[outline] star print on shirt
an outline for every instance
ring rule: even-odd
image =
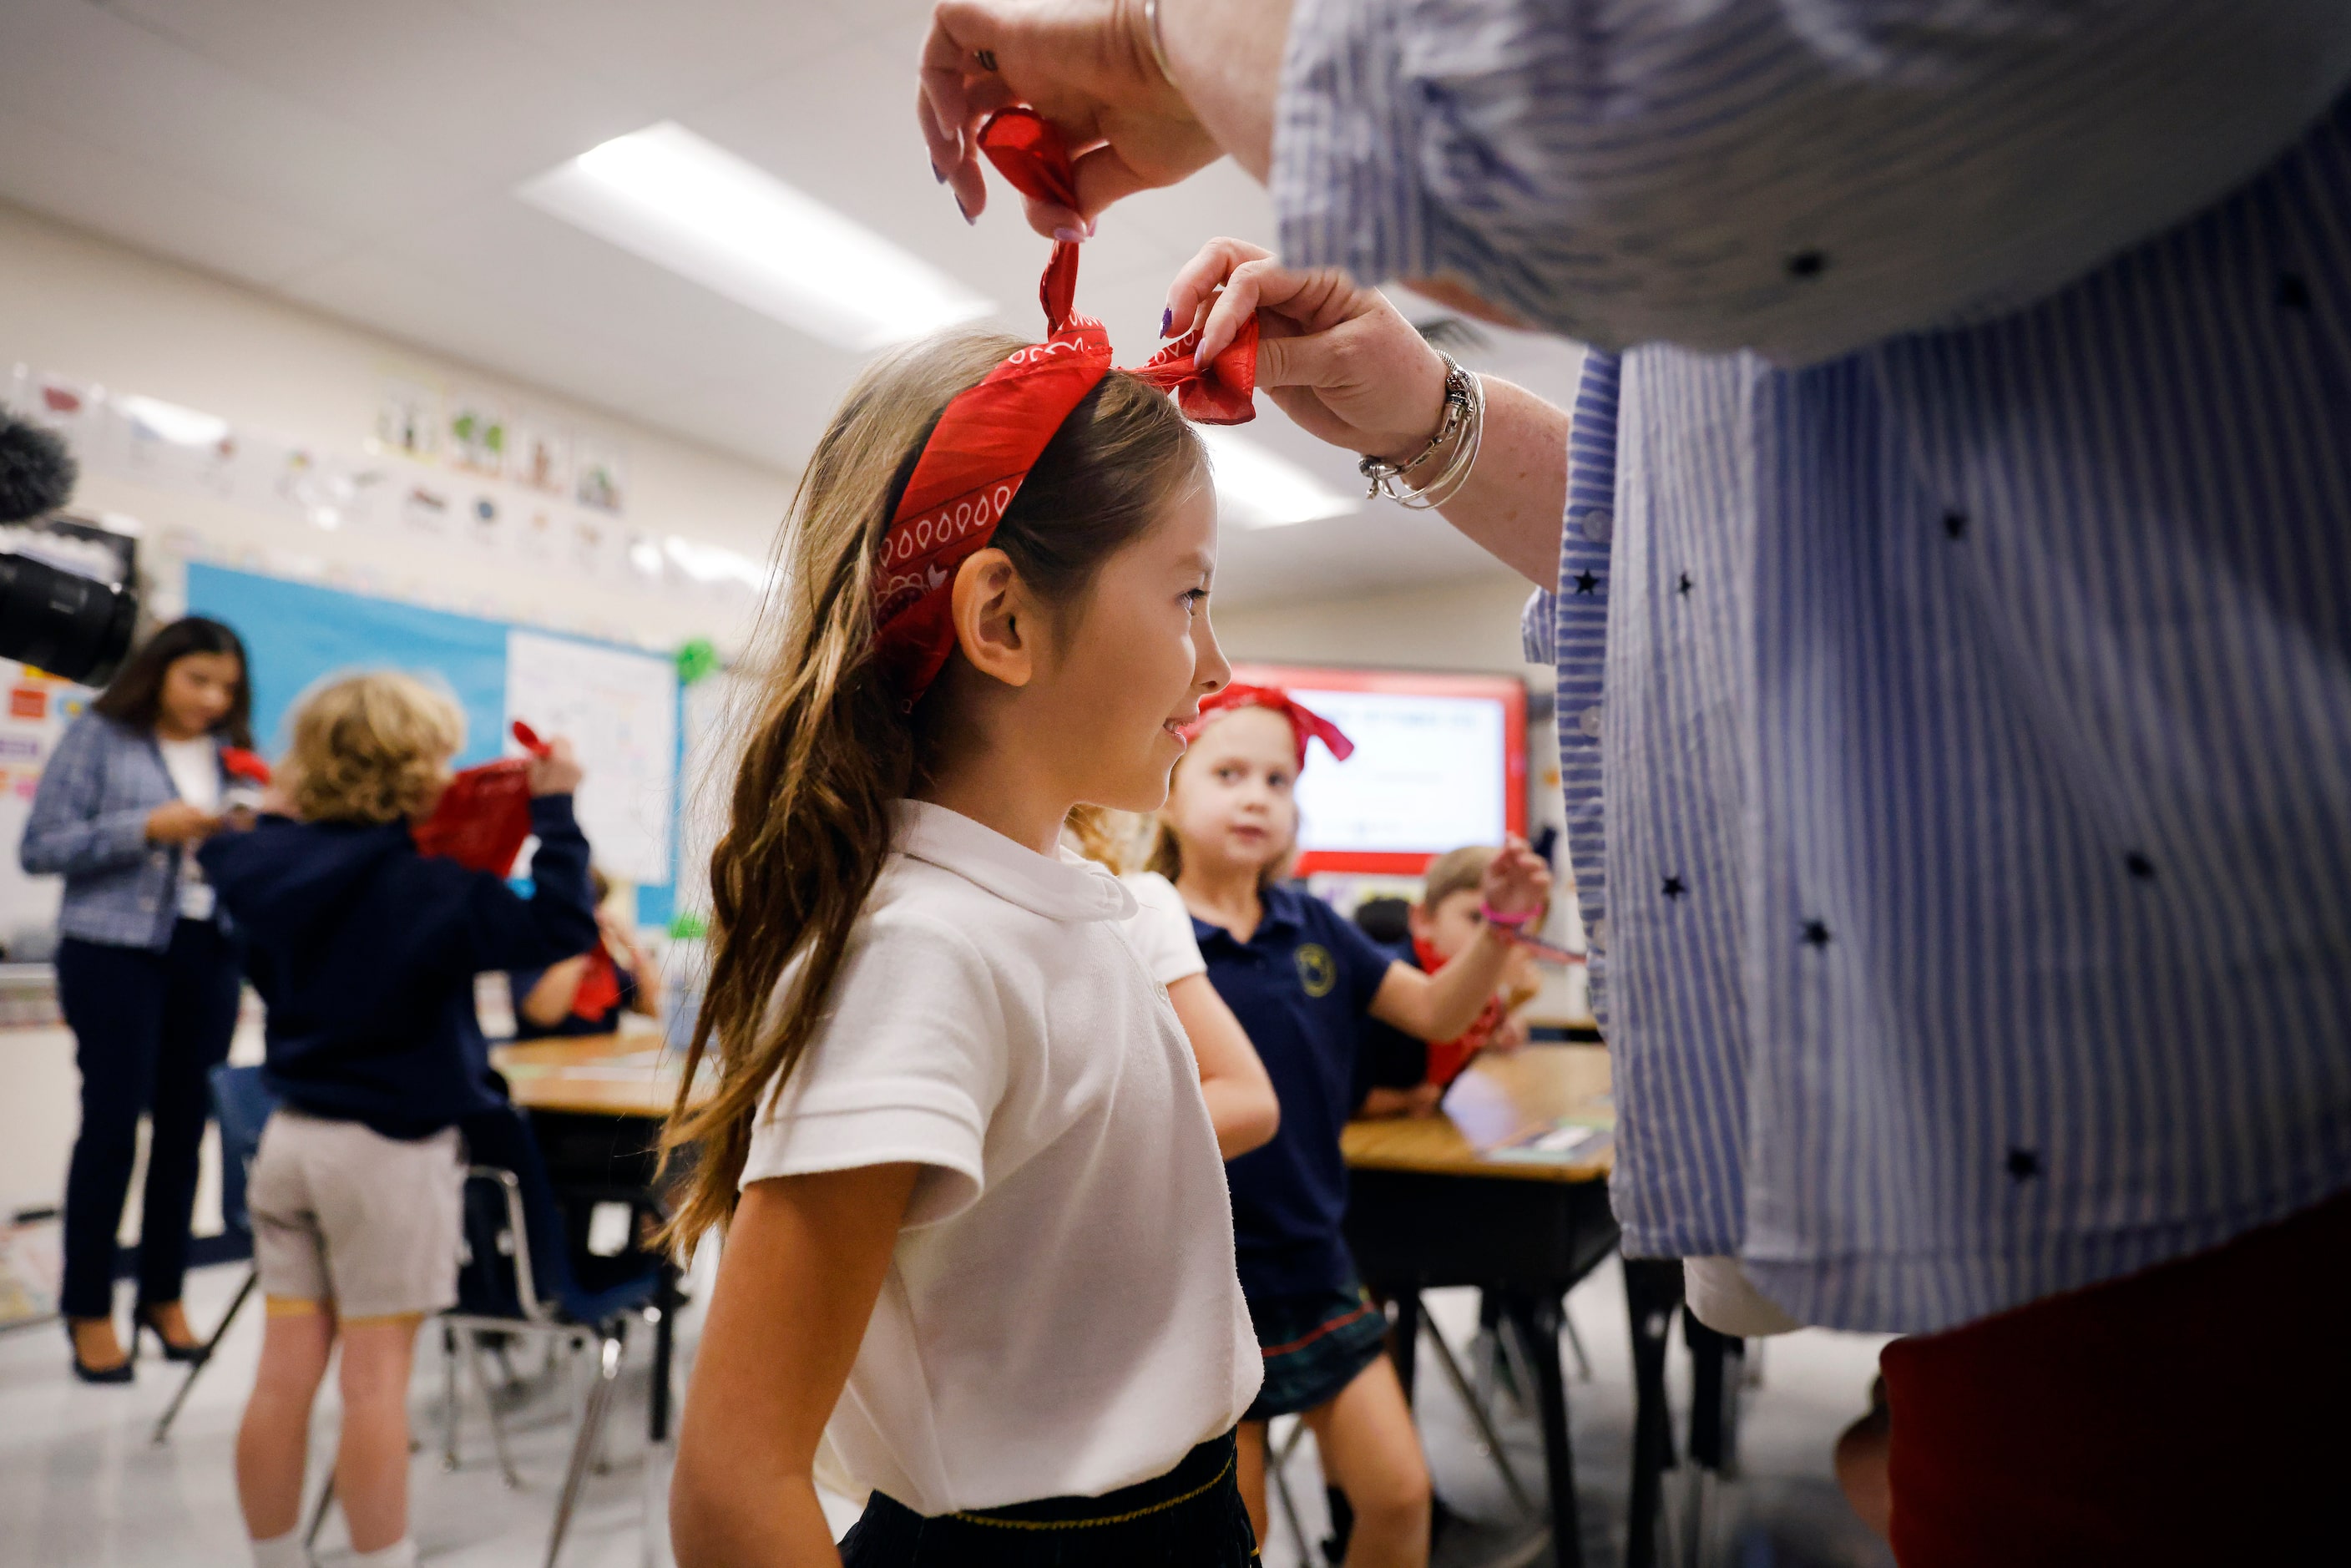
[[[1663,895],[1669,900],[1678,899],[1687,892],[1687,884],[1680,876],[1669,875],[1664,879],[1662,889]]]
[[[1593,572],[1586,570],[1580,573],[1574,580],[1574,591],[1580,595],[1594,593],[1599,580]]]
[[[1816,919],[1804,922],[1802,938],[1805,945],[1816,947],[1823,947],[1829,944],[1831,937],[1829,930],[1823,922]]]
[[[2041,1161],[2037,1154],[2031,1150],[2021,1148],[2011,1148],[2005,1161],[2005,1169],[2011,1178],[2019,1182],[2029,1180],[2041,1175]]]

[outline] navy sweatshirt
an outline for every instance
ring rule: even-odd
[[[215,835],[198,852],[206,877],[248,938],[246,970],[267,1007],[265,1083],[292,1107],[322,1117],[358,1121],[390,1137],[417,1139],[502,1103],[475,1009],[474,979],[478,971],[545,966],[586,950],[599,939],[588,873],[589,850],[567,795],[534,798],[530,816],[539,843],[532,865],[533,896],[526,901],[497,876],[417,852],[406,822],[371,826],[264,817],[250,832]]]

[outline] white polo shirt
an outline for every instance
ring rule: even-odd
[[[1207,969],[1198,947],[1192,918],[1176,888],[1164,874],[1154,872],[1130,873],[1120,879],[1137,903],[1136,913],[1124,924],[1127,933],[1155,978],[1165,987]]]
[[[1263,1366],[1238,1282],[1224,1171],[1185,1034],[1123,925],[1137,906],[1114,876],[1069,852],[1050,861],[951,810],[912,800],[901,806],[898,839],[852,938],[818,1036],[755,1130],[742,1181],[904,1161],[923,1166],[882,1293],[826,1436],[845,1477],[926,1515],[1110,1490],[1165,1473],[1194,1446],[1233,1427],[1258,1391]]]

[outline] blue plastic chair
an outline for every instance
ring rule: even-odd
[[[222,1210],[225,1230],[251,1239],[251,1225],[246,1199],[248,1173],[265,1127],[278,1102],[263,1082],[261,1068],[223,1065],[211,1070],[210,1085],[221,1144]],[[257,1286],[257,1267],[249,1270],[224,1317],[204,1343],[203,1356],[191,1364],[183,1384],[159,1418],[150,1441],[162,1445],[194,1384]]]
[[[482,1335],[530,1334],[581,1345],[597,1342],[597,1371],[573,1445],[544,1561],[553,1568],[599,1444],[625,1355],[627,1323],[653,1303],[661,1281],[662,1259],[654,1253],[632,1252],[613,1282],[590,1290],[580,1281],[567,1246],[564,1214],[526,1114],[511,1106],[470,1119],[463,1125],[471,1157],[465,1193],[465,1257],[459,1274],[459,1303],[443,1317],[445,1331],[466,1343],[467,1359],[482,1392],[497,1455],[508,1486],[518,1486],[480,1355]],[[456,1355],[448,1356],[444,1469],[456,1467]],[[636,1207],[650,1213],[654,1206],[645,1197]]]

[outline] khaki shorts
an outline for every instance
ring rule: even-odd
[[[251,1170],[248,1197],[256,1266],[264,1293],[275,1302],[328,1302],[343,1321],[435,1312],[455,1304],[461,1249],[464,1172],[462,1139],[455,1127],[414,1142],[385,1137],[358,1122],[323,1119],[280,1108],[268,1121]]]

